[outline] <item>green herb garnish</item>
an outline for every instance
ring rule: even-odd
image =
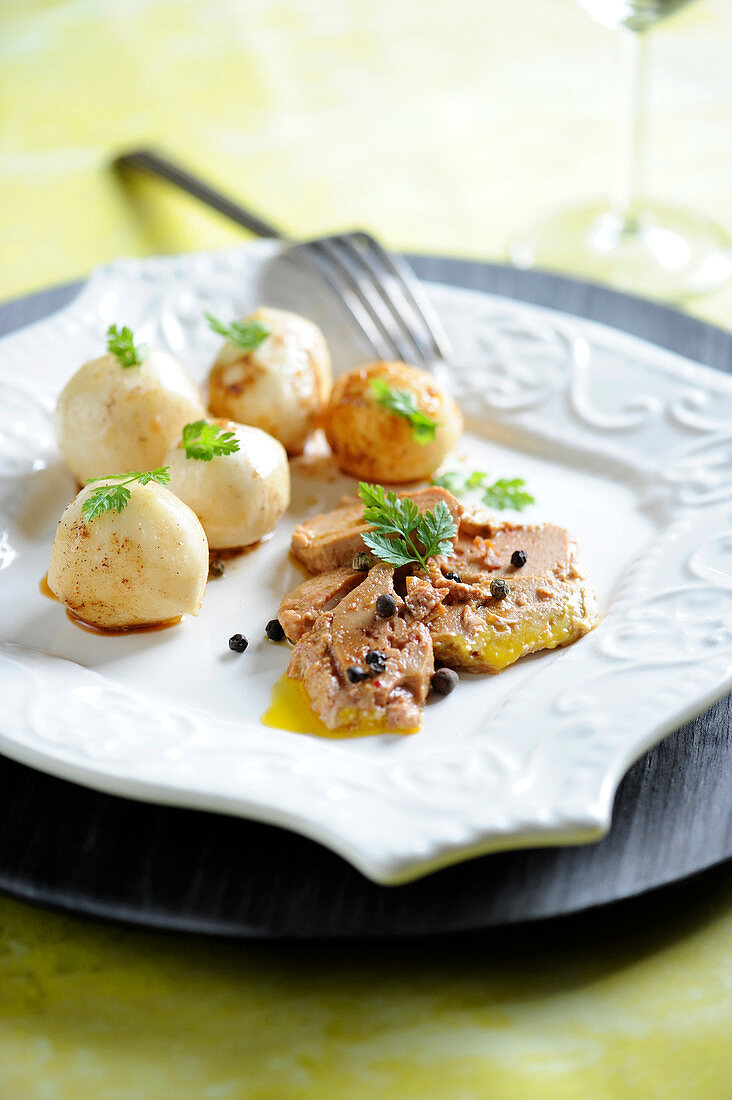
[[[446,489],[458,497],[468,491],[480,488],[480,497],[486,506],[501,510],[511,509],[519,512],[536,501],[534,496],[524,490],[525,480],[521,478],[509,479],[499,479],[488,485],[488,474],[482,471],[465,472],[460,470],[451,470],[433,478],[431,483]]]
[[[107,329],[107,350],[116,357],[123,368],[129,368],[141,365],[146,351],[145,346],[135,347],[133,333],[129,327],[124,326],[120,329],[114,324]]]
[[[200,420],[183,427],[181,447],[185,450],[187,458],[205,461],[210,461],[213,457],[229,455],[240,450],[239,444],[234,432],[224,430],[219,427],[204,420]]]
[[[82,504],[82,513],[87,522],[106,512],[120,513],[125,508],[130,499],[130,491],[126,486],[132,483],[147,485],[151,480],[163,485],[170,481],[169,467],[160,467],[150,471],[131,471],[124,474],[88,479],[87,484],[112,481],[114,484],[99,485]]]
[[[427,571],[427,559],[434,556],[449,553],[458,530],[445,501],[439,501],[433,512],[421,513],[413,500],[408,498],[398,498],[393,491],[388,492],[381,486],[360,482],[359,495],[365,506],[363,520],[373,526],[374,531],[362,535],[363,541],[378,558],[397,567],[414,562]]]
[[[230,340],[245,350],[249,351],[257,348],[269,335],[269,329],[259,321],[239,322],[233,322],[227,325],[210,312],[205,312],[205,316],[211,329],[218,334]]]
[[[482,486],[487,479],[487,474],[480,471],[474,471],[470,473],[460,470],[450,470],[432,478],[432,483],[447,490],[457,496],[461,495],[466,491]]]
[[[370,387],[376,399],[377,404],[398,416],[402,417],[408,421],[412,429],[413,438],[420,444],[424,445],[434,440],[439,423],[427,414],[420,410],[413,395],[407,391],[392,389],[384,378],[378,377],[370,380]]]
[[[484,487],[482,491],[482,499],[485,504],[498,510],[512,509],[516,511],[522,510],[535,502],[535,497],[524,490],[525,480],[521,478],[515,479],[498,479],[491,485]]]

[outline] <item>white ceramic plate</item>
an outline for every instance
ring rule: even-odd
[[[415,735],[329,740],[267,728],[258,722],[290,654],[262,636],[282,594],[301,578],[287,554],[291,529],[301,517],[332,505],[355,484],[296,472],[293,506],[269,542],[228,565],[225,577],[209,584],[201,616],[159,633],[103,638],[82,631],[39,592],[58,516],[75,489],[56,452],[52,423],[55,396],[79,363],[98,353],[110,322],[130,324],[142,341],[176,351],[202,380],[219,342],[201,318],[205,308],[226,317],[243,314],[261,302],[299,310],[323,325],[339,371],[368,357],[333,304],[278,256],[277,246],[268,242],[220,253],[117,263],[97,271],[71,307],[0,342],[0,659],[0,750],[15,759],[84,784],[130,797],[229,812],[292,828],[332,847],[377,882],[397,883],[479,853],[512,847],[591,841],[607,832],[616,786],[630,763],[661,737],[729,690],[732,670],[732,379],[604,326],[508,300],[441,286],[429,288],[457,352],[448,378],[469,420],[461,455],[498,476],[524,476],[538,502],[524,517],[563,524],[577,536],[585,569],[600,597],[603,619],[596,630],[572,647],[526,659],[497,677],[464,676],[456,693],[427,707],[422,731]],[[226,640],[237,630],[251,638],[245,655],[230,654]]]

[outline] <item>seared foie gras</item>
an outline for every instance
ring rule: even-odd
[[[319,574],[304,581],[282,599],[278,612],[278,619],[289,641],[295,643],[314,626],[321,612],[331,610],[350,592],[365,579],[365,571],[358,572],[347,566],[325,573]]]
[[[296,527],[292,537],[291,548],[293,554],[311,573],[321,573],[351,564],[355,555],[367,549],[360,536],[372,528],[362,521],[364,506],[360,498],[344,497],[336,509],[328,513],[318,515]],[[412,499],[422,513],[433,510],[440,500],[447,505],[456,524],[460,521],[462,507],[453,495],[439,486],[398,495]]]
[[[570,644],[589,632],[596,623],[596,598],[585,582],[576,560],[576,545],[564,529],[548,524],[527,526],[467,523],[462,526],[455,552],[448,557],[430,561],[430,577],[435,586],[443,592],[443,599],[426,620],[431,633],[437,660],[454,668],[477,672],[498,672],[528,653]],[[506,582],[507,594],[498,598],[491,593],[491,583],[500,578]],[[527,561],[521,568],[510,564],[513,552],[524,551]],[[445,577],[446,572],[458,574],[460,582]]]
[[[331,610],[321,612],[311,630],[301,636],[293,650],[288,671],[289,677],[302,681],[313,710],[330,729],[374,727],[389,730],[409,730],[418,728],[434,668],[432,643],[429,631],[394,590],[392,567],[379,562],[363,578],[362,582]],[[398,612],[388,619],[377,616],[376,601],[383,595],[392,595]],[[375,653],[384,656],[383,671],[372,672],[366,656]]]

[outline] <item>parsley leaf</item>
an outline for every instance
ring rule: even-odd
[[[424,548],[424,558],[446,554],[452,550],[454,537],[457,530],[448,507],[445,501],[439,501],[435,507],[434,512],[425,512],[416,531]]]
[[[114,324],[107,329],[107,350],[117,358],[121,366],[126,369],[135,366],[141,366],[146,349],[142,346],[136,347],[134,343],[133,333],[129,327],[124,326],[120,329]]]
[[[393,491],[388,492],[381,486],[360,482],[359,495],[364,505],[363,520],[373,526],[374,531],[362,535],[363,541],[378,558],[398,567],[413,562],[427,570],[427,559],[433,556],[446,553],[451,549],[457,530],[449,509],[444,501],[439,501],[433,512],[421,513],[413,500],[408,498],[398,498]]]
[[[169,466],[156,468],[150,471],[131,471],[121,474],[87,479],[86,485],[97,482],[106,481],[104,482],[115,481],[122,482],[126,484],[132,481],[136,481],[143,485],[147,484],[151,481],[155,481],[162,484],[170,481]]]
[[[412,428],[413,437],[417,443],[424,445],[434,440],[439,423],[418,408],[414,395],[407,391],[392,389],[384,378],[377,377],[370,380],[370,387],[378,405],[407,420]]]
[[[82,504],[82,515],[87,522],[106,512],[122,512],[130,499],[130,491],[126,486],[134,482],[146,486],[151,480],[163,485],[170,481],[169,467],[160,467],[150,471],[131,471],[124,474],[88,479],[87,484],[98,482],[111,482],[111,484],[99,484]]]
[[[524,490],[525,480],[521,478],[509,479],[499,479],[488,485],[488,474],[482,471],[467,472],[460,470],[450,470],[431,479],[433,484],[444,488],[459,497],[469,490],[480,489],[480,497],[485,505],[501,511],[508,509],[519,511],[536,502],[534,496]]]
[[[240,322],[233,322],[227,325],[210,312],[205,312],[206,320],[213,331],[231,341],[247,351],[256,349],[269,336],[270,331],[265,325],[258,321]]]
[[[515,479],[499,479],[491,485],[484,488],[482,494],[482,498],[485,504],[500,510],[511,509],[520,511],[529,505],[535,502],[534,497],[523,489],[526,480],[519,478]]]
[[[432,478],[432,484],[445,489],[457,497],[462,494],[466,488],[466,481],[465,476],[460,470],[450,470]]]
[[[219,427],[204,420],[200,420],[186,425],[183,429],[181,447],[185,450],[187,458],[205,461],[209,461],[216,456],[224,456],[237,452],[240,448],[234,432],[224,430]]]
[[[369,533],[362,536],[364,542],[379,559],[397,567],[404,565],[416,560],[407,545],[400,540],[392,538],[385,534]]]
[[[119,513],[125,508],[130,498],[130,491],[125,486],[116,484],[97,487],[84,502],[82,506],[82,515],[87,522],[106,512],[112,512]]]

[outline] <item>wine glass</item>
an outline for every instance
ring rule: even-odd
[[[510,260],[517,266],[561,270],[646,296],[677,301],[714,291],[732,276],[732,245],[724,230],[701,214],[674,205],[645,199],[641,193],[647,93],[647,38],[650,27],[687,4],[691,0],[577,0],[581,7],[601,24],[620,30],[628,48],[631,79],[631,100],[625,144],[625,165],[621,184],[613,200],[571,208],[543,222],[514,240],[509,249]]]

